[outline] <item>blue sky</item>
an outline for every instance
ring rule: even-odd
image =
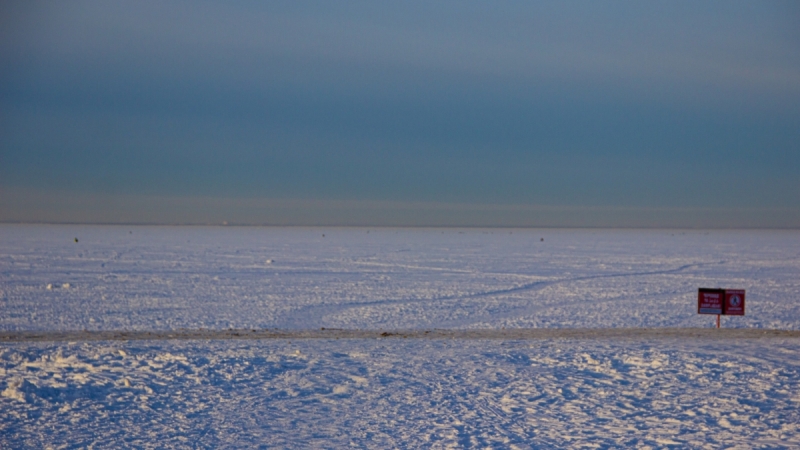
[[[800,227],[800,6],[795,2],[209,2],[5,1],[0,6],[0,221],[353,225]]]

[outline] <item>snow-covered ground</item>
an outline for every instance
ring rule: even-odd
[[[592,443],[601,448],[677,446],[681,448],[800,447],[800,343],[796,340],[683,341],[569,340],[536,340],[532,341],[395,339],[391,340],[210,341],[156,341],[3,345],[0,349],[0,376],[5,383],[0,400],[0,446],[5,448],[82,447],[206,447],[333,448],[350,446],[384,448],[425,447],[566,447]]]
[[[43,342],[0,342],[0,447],[273,447],[564,447],[584,444],[604,448],[636,446],[797,448],[800,444],[800,338],[723,339],[616,337],[601,334],[597,337],[525,339],[358,339],[166,340]],[[0,331],[243,329],[317,330],[323,327],[368,330],[548,328],[711,327],[714,317],[696,315],[696,288],[716,286],[747,289],[747,316],[723,318],[723,327],[800,330],[800,231],[537,230],[39,226],[1,225],[0,236]]]
[[[709,326],[714,318],[695,314],[698,286],[747,289],[747,316],[723,318],[725,327],[800,328],[800,231],[486,230],[184,227],[0,226],[0,308],[0,330],[66,330],[213,328],[327,328],[388,329],[432,328]]]

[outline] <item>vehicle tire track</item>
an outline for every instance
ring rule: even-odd
[[[406,298],[374,300],[333,305],[310,305],[294,311],[284,319],[285,326],[294,327],[300,324],[308,324],[310,320],[319,321],[329,314],[342,312],[354,309],[379,305],[393,305],[410,304],[426,302],[437,302],[461,299],[470,299],[483,298],[522,292],[539,290],[555,285],[601,279],[675,274],[689,269],[711,265],[724,265],[727,261],[685,264],[673,269],[631,272],[623,272],[562,278],[549,280],[540,280],[508,288],[496,289],[472,293],[446,295],[423,298]]]

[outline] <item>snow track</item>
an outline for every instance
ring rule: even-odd
[[[373,306],[386,306],[428,302],[432,303],[455,300],[466,300],[500,296],[538,290],[557,285],[564,285],[568,287],[570,283],[602,279],[617,278],[629,278],[658,275],[676,274],[691,268],[709,265],[704,263],[688,264],[672,269],[644,272],[629,272],[546,280],[539,280],[524,284],[479,292],[458,294],[428,298],[383,299],[361,302],[354,302],[335,306],[319,305],[310,306],[297,312],[285,319],[288,324],[306,323],[315,321],[319,322],[332,313],[339,313],[347,310]],[[511,311],[500,314],[494,314],[495,318],[529,314],[544,307],[540,305],[519,307]],[[459,326],[463,327],[471,325],[466,321],[461,320],[454,322],[440,322],[438,325],[448,327]],[[576,300],[571,302],[561,302],[559,306],[571,306],[581,303],[585,303],[585,300]],[[515,274],[502,274],[508,276],[520,277],[525,275]],[[487,275],[471,272],[475,276]],[[604,301],[613,301],[617,299],[601,300]],[[717,264],[724,264],[723,260]],[[494,273],[490,275],[499,275]]]

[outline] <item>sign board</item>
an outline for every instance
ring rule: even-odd
[[[733,315],[745,315],[745,290],[739,289],[718,289],[700,288],[698,291],[698,314]]]
[[[733,290],[729,289],[725,291],[725,298],[723,308],[723,315],[745,315],[745,290]]]
[[[698,314],[724,314],[723,308],[725,293],[724,289],[718,289],[700,288],[698,292]]]

